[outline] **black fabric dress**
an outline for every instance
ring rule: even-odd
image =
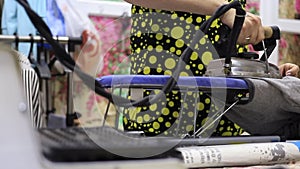
[[[131,74],[158,75],[172,75],[180,57],[185,48],[190,44],[196,31],[199,31],[200,26],[209,16],[198,15],[184,12],[156,10],[133,5],[132,10],[131,51],[130,59],[131,61]],[[137,130],[144,131],[146,135],[151,136],[160,135],[177,136],[181,136],[194,130],[194,122],[196,118],[196,128],[201,127],[208,119],[208,114],[217,112],[222,107],[215,103],[211,97],[204,92],[200,91],[196,93],[192,92],[187,92],[173,91],[164,98],[154,103],[148,107],[131,108],[126,110],[123,118],[124,130]],[[221,35],[221,31],[224,26],[218,19],[211,26],[207,34],[209,40],[204,38],[200,39],[198,44],[181,72],[181,76],[203,76],[206,70],[206,66],[212,59],[219,58],[212,46],[216,41],[220,40]],[[216,124],[210,127],[211,131],[206,134],[208,136],[212,135],[217,136],[235,136],[240,134],[244,131],[240,127],[223,116]],[[243,52],[247,49],[243,47],[238,47],[238,52]],[[149,94],[152,91],[145,91],[145,95]],[[245,6],[245,0],[240,1]]]

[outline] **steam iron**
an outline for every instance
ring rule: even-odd
[[[277,78],[281,78],[280,72],[277,66],[273,64],[268,62],[268,59],[276,46],[276,40],[280,40],[280,29],[276,26],[269,27],[265,27],[265,34],[266,38],[261,42],[253,47],[255,51],[264,51],[260,58],[258,53],[252,52],[246,52],[237,54],[237,52],[232,53],[226,56],[222,56],[223,52],[219,52],[221,58],[213,60],[208,64],[206,71],[205,76],[210,76],[243,77],[258,77]]]

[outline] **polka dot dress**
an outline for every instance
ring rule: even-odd
[[[213,22],[208,32],[199,41],[195,46],[190,46],[196,32],[200,30],[200,25],[210,16],[196,15],[191,13],[170,11],[156,10],[133,5],[132,10],[131,50],[132,54],[130,55],[131,65],[131,74],[158,75],[172,75],[181,56],[185,48],[189,46],[193,49],[193,53],[185,63],[184,68],[179,75],[184,76],[203,76],[206,70],[207,64],[212,60],[218,58],[218,54],[212,46],[216,42],[221,38],[220,32],[224,27],[219,20]],[[144,131],[146,135],[151,136],[159,135],[178,136],[193,132],[200,127],[204,125],[206,121],[223,108],[221,104],[210,97],[206,91],[191,91],[175,90],[148,107],[144,107],[130,108],[125,110],[123,120],[125,130],[137,130]],[[224,116],[214,125],[210,126],[205,135],[224,136],[230,136],[239,135],[243,130]],[[156,90],[146,90],[145,95],[159,92]],[[238,51],[244,51],[245,49],[241,47]]]

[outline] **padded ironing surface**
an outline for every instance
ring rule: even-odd
[[[108,75],[97,79],[97,80],[103,87],[107,87],[108,88],[114,86],[128,86],[133,87],[138,85],[139,86],[164,86],[170,77],[171,76],[159,75]],[[196,77],[192,77],[182,76],[183,77],[179,77],[178,84],[179,87],[183,86],[188,87],[212,88],[216,88],[239,89],[247,89],[249,88],[247,83],[245,80],[236,78],[216,77],[204,77],[200,76]]]
[[[207,91],[207,93],[211,93],[211,91],[224,93],[226,90],[226,102],[231,103],[235,102],[236,98],[239,98],[239,104],[245,104],[251,101],[253,96],[253,93],[248,84],[246,80],[237,78],[221,77],[209,77],[199,76],[195,77],[187,76],[181,76],[178,80],[177,86],[174,87],[174,89],[186,89],[190,91]],[[97,78],[97,80],[103,87],[108,88],[129,88],[134,89],[132,88],[149,89],[161,89],[167,82],[170,76],[162,75],[108,75]]]

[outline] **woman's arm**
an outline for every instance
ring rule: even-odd
[[[124,0],[129,3],[148,8],[164,10],[173,11],[191,12],[192,13],[206,15],[210,15],[219,7],[224,4],[228,4],[228,2],[223,0]]]
[[[187,12],[204,15],[212,15],[221,5],[228,4],[228,1],[224,0],[124,0],[130,3],[135,5],[142,6],[148,8],[164,10],[173,11],[178,11]],[[248,13],[245,19],[240,35],[238,39],[238,44],[256,44],[260,42],[265,38],[264,31],[262,25],[261,20],[258,16]],[[235,15],[235,10],[233,9],[227,12],[221,17],[221,21],[225,24],[232,28],[234,23]]]

